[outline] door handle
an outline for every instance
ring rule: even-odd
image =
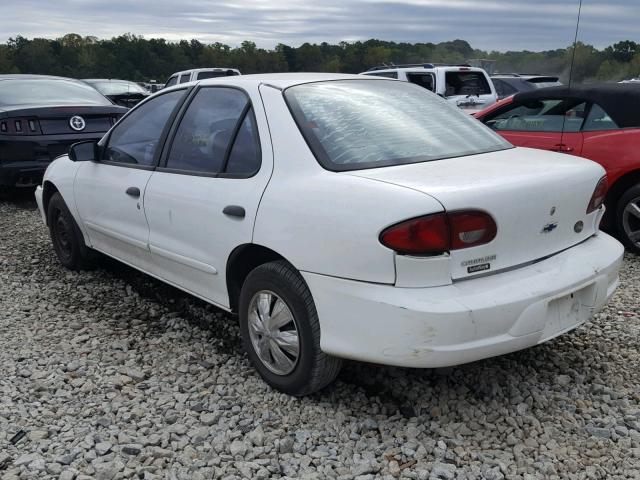
[[[229,206],[224,207],[223,212],[225,215],[232,216],[240,218],[244,218],[245,216],[245,210],[243,207],[236,205],[227,205]]]
[[[140,197],[140,189],[137,187],[130,187],[126,189],[126,194],[136,198]]]
[[[570,153],[571,152],[575,149],[574,148],[563,143],[560,143],[553,146],[560,152]]]

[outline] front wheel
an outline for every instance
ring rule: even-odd
[[[341,366],[341,360],[324,354],[320,349],[320,327],[314,302],[310,291],[298,271],[285,261],[276,261],[259,266],[249,274],[242,288],[239,305],[240,328],[244,346],[252,363],[266,382],[273,387],[288,394],[298,396],[306,395],[321,389],[333,381],[338,374]]]
[[[629,250],[640,255],[640,185],[637,185],[627,190],[621,197],[617,204],[616,215],[616,228],[621,240]]]
[[[66,204],[60,194],[56,192],[51,198],[48,205],[47,214],[47,221],[54,250],[59,260],[63,266],[71,270],[78,270],[85,269],[91,266],[91,251],[86,245],[81,232]]]

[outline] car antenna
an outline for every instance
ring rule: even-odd
[[[577,40],[578,36],[581,13],[582,4],[582,0],[579,0],[579,4],[577,20],[574,38],[572,55],[570,65],[567,94],[567,98],[571,97],[570,96],[572,84],[572,77],[577,46]],[[563,117],[560,141],[560,148],[564,147],[563,146],[563,140],[565,129],[566,115],[566,111]]]

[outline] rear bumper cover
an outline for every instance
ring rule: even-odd
[[[618,274],[624,250],[621,244],[607,234],[599,233],[578,245],[544,260],[525,267],[489,276],[461,281],[446,286],[425,288],[403,288],[341,279],[303,272],[316,304],[321,327],[321,347],[324,352],[340,357],[389,365],[430,368],[457,365],[519,350],[547,341],[584,323],[603,307],[619,284]]]

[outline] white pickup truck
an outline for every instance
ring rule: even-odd
[[[388,77],[417,84],[426,88],[454,103],[459,107],[471,113],[481,110],[497,101],[497,94],[491,79],[485,70],[467,65],[447,65],[428,63],[422,64],[398,65],[385,65],[372,68],[361,74],[366,75]]]

